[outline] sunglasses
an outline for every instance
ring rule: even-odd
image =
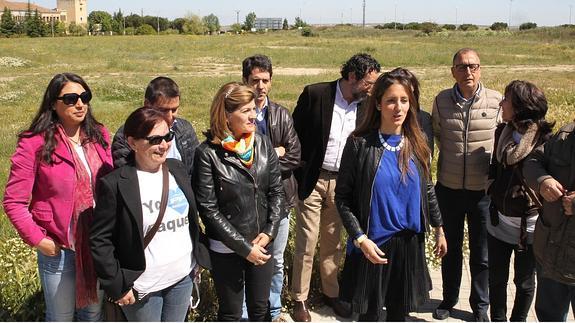
[[[167,134],[162,136],[158,135],[150,136],[143,138],[146,139],[149,143],[151,145],[156,145],[161,144],[162,140],[163,141],[169,142],[173,140],[175,136],[175,134],[173,130],[170,130]]]
[[[460,72],[463,72],[467,71],[468,67],[471,72],[475,72],[480,68],[480,64],[458,64],[454,66],[456,70]]]
[[[84,104],[88,104],[92,98],[92,96],[91,92],[87,91],[84,92],[80,94],[72,93],[65,94],[60,97],[57,98],[57,100],[61,100],[65,105],[75,105],[80,97],[80,99],[81,99]]]

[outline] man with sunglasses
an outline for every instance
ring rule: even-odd
[[[489,306],[488,283],[488,258],[486,222],[489,218],[489,210],[490,200],[484,191],[493,147],[494,131],[500,119],[499,103],[502,97],[499,92],[485,88],[480,81],[481,73],[480,59],[476,50],[464,48],[457,51],[453,58],[451,72],[456,82],[454,86],[439,93],[433,103],[432,117],[434,134],[439,145],[439,156],[437,175],[436,193],[442,215],[448,248],[448,252],[442,259],[443,300],[432,315],[437,319],[447,319],[458,302],[462,271],[462,248],[464,233],[464,223],[467,216],[470,256],[469,265],[471,273],[471,293],[469,301],[476,321],[488,321],[487,311]]]
[[[154,79],[150,82],[146,88],[144,106],[157,108],[165,112],[170,120],[170,125],[174,135],[173,142],[168,153],[168,158],[174,158],[182,161],[186,166],[188,172],[191,176],[195,150],[199,143],[195,130],[189,122],[181,118],[177,117],[180,104],[180,91],[178,85],[170,78],[161,76]],[[127,164],[127,159],[130,154],[131,150],[124,136],[123,126],[118,129],[113,139],[112,150],[114,165],[117,168]]]

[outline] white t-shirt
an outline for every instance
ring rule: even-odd
[[[190,273],[196,262],[192,254],[193,246],[189,231],[189,221],[188,216],[189,204],[183,192],[178,186],[173,176],[169,174],[169,191],[167,207],[161,224],[152,240],[145,250],[146,270],[134,283],[134,288],[142,295],[162,290],[176,283]],[[137,171],[142,207],[144,236],[154,225],[159,213],[162,191],[162,173],[161,168],[158,172],[152,173],[141,171]]]

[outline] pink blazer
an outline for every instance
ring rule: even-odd
[[[44,238],[52,239],[61,246],[68,246],[68,234],[70,222],[72,215],[76,182],[74,165],[72,155],[56,131],[55,137],[57,142],[52,158],[54,162],[51,166],[39,160],[39,153],[44,145],[43,133],[29,138],[19,138],[16,150],[11,159],[11,168],[5,191],[3,205],[6,213],[19,234],[26,243],[34,247]],[[113,170],[110,144],[106,150],[101,145],[96,145],[97,151],[103,162],[102,170]],[[101,127],[106,142],[110,142],[108,130]],[[105,172],[98,172],[99,177],[106,174],[100,174]]]

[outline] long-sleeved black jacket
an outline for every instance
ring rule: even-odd
[[[206,232],[209,238],[220,241],[239,255],[246,258],[252,249],[252,240],[260,233],[265,233],[273,239],[276,235],[280,219],[285,210],[285,199],[282,184],[278,158],[269,140],[255,133],[254,152],[254,161],[250,169],[245,167],[234,153],[224,149],[221,145],[212,144],[209,140],[204,142],[196,149],[193,178],[193,186],[199,213],[206,228]]]
[[[339,171],[335,193],[336,204],[344,226],[349,236],[353,238],[368,232],[369,217],[371,213],[371,199],[374,181],[381,157],[385,150],[380,141],[377,131],[373,131],[362,137],[349,137],[345,145]],[[418,162],[414,161],[419,169],[421,193],[421,220],[422,226],[426,231],[428,226],[437,227],[442,225],[442,220],[433,185],[430,179],[425,178]]]
[[[300,165],[301,147],[300,142],[294,127],[293,121],[291,116],[286,108],[273,102],[269,101],[267,125],[268,125],[268,135],[274,148],[280,146],[284,147],[286,151],[285,155],[279,158],[279,163],[285,195],[287,210],[295,207],[297,188],[297,183],[292,171]]]
[[[172,127],[172,129],[175,133],[175,138],[176,146],[182,158],[182,161],[187,168],[188,174],[192,173],[195,149],[199,146],[199,141],[192,125],[184,119],[177,118]],[[114,135],[112,146],[112,154],[114,166],[116,169],[129,163],[129,157],[132,151],[128,144],[127,140],[124,135],[123,126],[121,126]]]

